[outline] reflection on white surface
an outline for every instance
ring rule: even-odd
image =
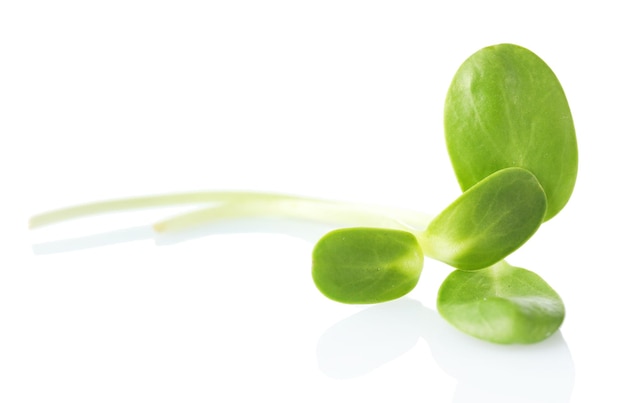
[[[544,342],[532,345],[503,346],[484,342],[465,335],[451,327],[433,310],[410,298],[402,299],[369,307],[335,324],[325,331],[317,343],[317,359],[320,370],[329,377],[336,379],[351,379],[367,374],[408,352],[423,338],[427,343],[435,360],[442,370],[458,381],[453,401],[458,403],[481,402],[545,402],[556,403],[569,401],[574,383],[574,365],[567,345],[559,332]],[[166,245],[213,234],[243,233],[258,232],[287,234],[314,242],[331,228],[317,224],[274,219],[261,218],[229,221],[176,234],[156,235],[150,226],[142,226],[32,245],[35,254],[58,253],[153,238],[158,245]]]
[[[423,337],[429,345],[434,358],[440,367],[458,381],[454,402],[462,403],[475,402],[569,402],[574,383],[574,365],[568,348],[560,332],[544,342],[532,345],[496,345],[471,338],[453,329],[434,311],[411,299],[405,298],[374,306],[345,319],[329,328],[319,340],[317,351],[320,369],[329,376],[335,378],[351,378],[366,374],[407,352]]]
[[[248,218],[228,220],[194,228],[185,231],[170,233],[156,233],[150,225],[139,226],[76,237],[70,237],[65,239],[35,243],[32,248],[34,253],[38,255],[61,253],[118,244],[128,242],[153,239],[157,245],[168,245],[217,234],[260,233],[268,233],[287,234],[314,243],[327,232],[333,228],[331,226],[302,220],[291,220],[276,218]]]
[[[263,233],[284,234],[299,238],[312,243],[316,243],[324,234],[334,228],[333,226],[311,221],[298,219],[290,219],[275,217],[248,217],[250,218],[233,219],[229,219],[222,221],[217,221],[207,225],[201,225],[178,232],[156,234],[155,239],[158,245],[163,245],[172,244],[211,235],[250,233]]]
[[[420,321],[416,319],[416,313],[420,306],[415,300],[404,298],[389,303],[375,306],[353,315],[329,328],[320,338],[317,348],[319,367],[324,373],[333,378],[344,379],[363,375],[396,358],[410,350],[417,342],[420,336]]]
[[[140,226],[113,231],[55,241],[46,242],[34,244],[32,248],[35,255],[41,255],[68,252],[99,247],[103,246],[154,238],[154,232],[150,226]]]

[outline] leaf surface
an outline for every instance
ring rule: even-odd
[[[541,186],[533,174],[523,168],[507,168],[490,175],[465,192],[437,216],[431,222],[424,233],[424,237],[421,241],[425,254],[460,269],[467,270],[475,270],[487,267],[503,259],[526,242],[534,234],[541,224],[546,210],[546,196]]]
[[[564,305],[558,294],[538,275],[528,270],[512,266],[503,261],[484,270],[469,272],[457,270],[451,273],[445,280],[439,290],[437,302],[438,311],[447,321],[460,330],[475,337],[492,342],[507,344],[515,343],[526,344],[542,341],[557,331],[564,319],[565,311]]]
[[[565,94],[556,76],[547,64],[531,51],[516,45],[502,44],[481,49],[466,60],[457,71],[448,90],[444,111],[444,124],[447,147],[456,176],[462,190],[466,190],[490,174],[507,167],[522,167],[532,172],[539,180],[547,196],[548,203],[546,221],[558,213],[565,205],[571,196],[577,175],[578,157],[574,124]]]
[[[388,301],[401,297],[413,289],[417,283],[423,266],[423,253],[414,235],[404,231],[373,228],[346,228],[330,232],[320,239],[314,248],[312,273],[314,281],[319,290],[329,298],[343,303],[366,304]]]

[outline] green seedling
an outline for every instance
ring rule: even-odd
[[[532,343],[541,341],[557,331],[564,318],[564,306],[557,293],[537,275],[527,270],[511,266],[503,260],[524,244],[545,221],[555,216],[564,206],[572,194],[577,172],[577,148],[573,122],[564,93],[555,75],[539,57],[527,49],[512,44],[503,44],[481,49],[463,63],[453,79],[445,102],[444,123],[447,146],[462,194],[435,217],[407,210],[267,193],[243,192],[206,192],[153,196],[98,202],[66,208],[34,216],[29,223],[32,228],[89,215],[127,209],[186,204],[205,206],[200,209],[154,224],[155,232],[170,233],[230,219],[261,216],[282,217],[327,223],[340,227],[321,238],[313,249],[312,276],[317,288],[329,298],[343,303],[370,304],[396,299],[410,292],[418,282],[426,256],[443,262],[455,269],[440,287],[437,302],[439,313],[455,327],[475,337],[497,343]]]

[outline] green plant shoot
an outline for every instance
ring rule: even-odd
[[[472,336],[495,343],[533,343],[541,341],[557,331],[564,319],[564,305],[557,293],[535,273],[508,264],[503,260],[526,242],[544,222],[554,217],[565,205],[572,194],[577,174],[578,156],[573,120],[562,88],[554,73],[537,55],[517,45],[503,44],[481,49],[466,60],[455,75],[448,91],[444,108],[444,127],[447,147],[456,176],[463,193],[437,216],[393,208],[266,193],[244,192],[204,192],[131,198],[91,203],[52,211],[34,216],[29,225],[34,228],[84,216],[122,210],[185,204],[202,205],[200,209],[156,223],[155,232],[174,232],[230,219],[266,216],[321,222],[339,227],[320,239],[312,253],[312,277],[320,292],[334,301],[355,304],[370,304],[392,300],[407,294],[415,287],[421,274],[425,256],[447,263],[454,269],[439,288],[437,304],[440,314],[456,328]]]

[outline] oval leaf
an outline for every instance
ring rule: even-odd
[[[564,319],[565,311],[564,305],[558,294],[538,275],[528,270],[511,266],[504,261],[487,269],[475,272],[454,271],[446,279],[439,290],[437,303],[438,311],[447,321],[460,330],[475,337],[492,342],[505,344],[518,343],[525,344],[538,342],[545,339],[557,331]]]
[[[423,264],[423,254],[415,237],[410,233],[402,231],[372,228],[347,228],[330,232],[320,239],[314,248],[312,273],[314,281],[319,290],[329,298],[344,303],[365,304],[389,301],[403,296],[414,288],[420,276]]]
[[[546,197],[539,183],[532,173],[522,168],[507,168],[490,175],[464,193],[434,219],[427,228],[421,241],[424,251],[427,255],[460,269],[475,270],[487,267],[503,259],[526,242],[541,225],[546,209]]]
[[[493,172],[508,167],[522,167],[532,172],[538,179],[547,195],[548,207],[544,220],[548,220],[559,212],[567,202],[573,190],[577,173],[578,156],[574,125],[567,100],[559,81],[547,64],[531,51],[516,45],[503,44],[485,48],[470,56],[461,66],[455,75],[449,89],[445,103],[444,120],[447,148],[461,189],[466,190]]]

